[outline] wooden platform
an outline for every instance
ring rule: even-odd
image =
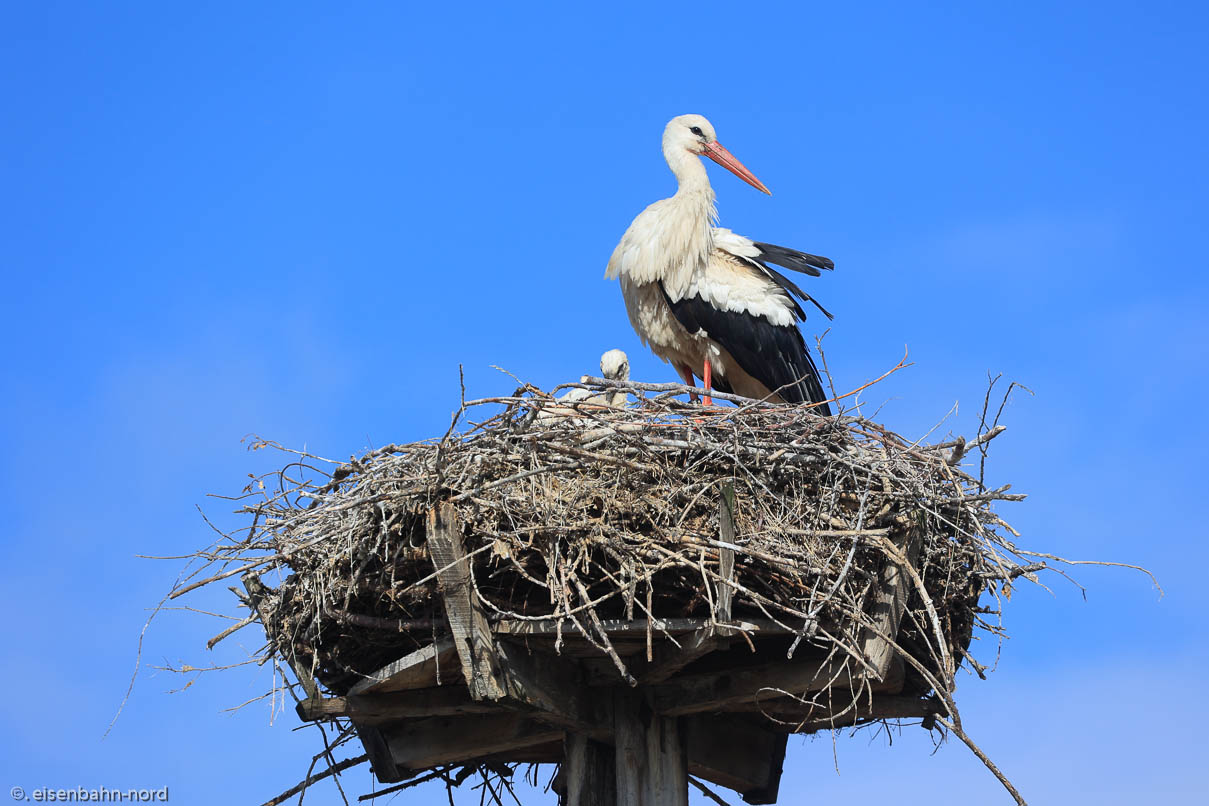
[[[687,803],[687,774],[735,790],[752,805],[776,802],[788,735],[886,717],[927,717],[931,703],[902,695],[904,668],[882,636],[895,637],[907,598],[903,573],[890,566],[881,582],[873,616],[876,623],[861,647],[865,666],[841,662],[808,641],[797,641],[799,629],[766,620],[734,620],[730,613],[731,589],[719,584],[712,618],[587,622],[584,627],[542,619],[491,621],[475,600],[455,512],[448,505],[429,512],[428,548],[439,574],[451,635],[393,662],[353,687],[345,697],[321,698],[313,694],[297,708],[302,720],[352,719],[380,783],[397,782],[439,765],[497,761],[561,763],[564,798],[573,806],[657,806]],[[828,689],[829,710],[803,705],[800,696]],[[599,649],[598,634],[605,633],[618,657],[612,659]],[[723,516],[723,542],[733,541]],[[724,549],[722,577],[728,576]],[[618,659],[630,675],[623,678]]]

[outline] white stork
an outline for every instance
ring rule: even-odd
[[[611,349],[602,355],[600,361],[601,376],[609,380],[624,381],[629,379],[629,366],[628,357],[624,351],[617,349]],[[569,402],[586,402],[597,405],[619,406],[624,403],[626,396],[625,391],[615,390],[605,393],[595,394],[585,389],[573,389],[561,396],[560,399]],[[587,376],[582,376],[581,381],[586,380]]]
[[[700,156],[705,155],[763,193],[771,192],[716,140],[714,127],[701,115],[681,115],[668,122],[661,140],[665,159],[680,183],[676,195],[650,205],[633,221],[610,258],[605,277],[619,278],[630,322],[641,339],[661,359],[671,362],[688,385],[694,385],[695,374],[703,378],[707,405],[711,388],[748,397],[788,403],[822,402],[814,411],[831,414],[818,372],[796,323],[807,318],[794,296],[814,304],[830,320],[831,314],[770,264],[816,276],[835,265],[830,259],[749,239],[714,225],[716,219],[715,196]]]

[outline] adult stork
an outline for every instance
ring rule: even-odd
[[[674,117],[663,130],[663,155],[680,184],[675,196],[651,204],[633,221],[610,258],[605,277],[619,278],[630,322],[641,339],[658,357],[673,364],[687,385],[694,385],[697,374],[703,379],[706,405],[712,388],[748,397],[787,403],[819,403],[815,412],[831,414],[819,374],[796,323],[807,318],[795,296],[816,306],[829,320],[833,316],[773,265],[815,276],[835,266],[830,259],[750,239],[714,225],[717,218],[714,194],[700,156],[706,156],[763,193],[771,192],[720,143],[710,122],[700,114]]]

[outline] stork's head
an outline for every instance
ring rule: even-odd
[[[685,151],[692,155],[705,156],[733,173],[744,181],[764,193],[771,194],[767,187],[761,182],[726,149],[717,140],[713,125],[703,116],[694,114],[676,116],[667,124],[663,137],[663,151],[669,158],[678,151]]]
[[[612,380],[626,381],[629,377],[629,365],[626,353],[617,349],[612,349],[602,355],[600,365],[603,377]]]

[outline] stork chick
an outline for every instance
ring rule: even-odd
[[[587,389],[572,389],[560,396],[558,400],[565,403],[584,403],[601,406],[619,406],[625,404],[626,392],[619,390],[612,390],[602,393],[594,393]],[[603,377],[610,380],[625,381],[629,379],[629,362],[626,353],[618,349],[612,349],[603,354],[600,360],[600,369]],[[542,411],[539,415],[539,419],[546,419],[574,414],[573,409],[561,407],[552,407]],[[581,382],[586,382],[589,376],[581,376]]]

